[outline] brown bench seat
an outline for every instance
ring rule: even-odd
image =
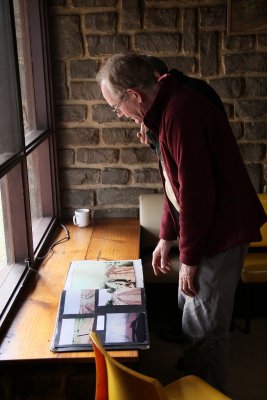
[[[169,254],[171,263],[172,270],[166,275],[162,274],[156,277],[154,274],[152,266],[152,253],[156,246],[159,240],[159,235],[160,223],[162,212],[164,195],[161,193],[157,193],[153,194],[144,194],[139,196],[139,216],[141,232],[140,235],[140,256],[142,260],[144,275],[144,283],[164,283],[177,282],[179,273],[180,263],[178,258],[177,241],[173,241],[173,246]]]

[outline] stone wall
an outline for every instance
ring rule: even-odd
[[[175,67],[192,76],[204,79],[219,93],[225,105],[233,130],[253,183],[258,192],[262,192],[267,182],[266,152],[267,130],[267,34],[227,35],[227,0],[160,1],[146,0],[51,0],[50,7],[51,37],[55,91],[62,208],[65,216],[71,215],[75,207],[91,207],[94,217],[136,217],[138,213],[138,197],[140,193],[161,191],[161,186],[155,156],[148,147],[140,144],[136,137],[138,129],[134,123],[118,119],[104,100],[95,79],[99,66],[107,56],[117,52],[134,51],[158,56],[165,60],[170,68]]]

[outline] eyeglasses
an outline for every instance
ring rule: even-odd
[[[121,113],[120,107],[122,102],[123,101],[125,96],[127,92],[127,90],[126,90],[121,97],[118,103],[115,107],[112,108],[112,111],[117,114]]]

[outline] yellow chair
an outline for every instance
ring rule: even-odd
[[[254,242],[250,243],[249,251],[245,258],[243,268],[241,274],[241,280],[244,285],[245,283],[246,306],[245,317],[245,332],[248,333],[250,332],[250,313],[251,305],[250,284],[259,283],[267,283],[267,222],[261,227],[262,241],[260,242]],[[259,198],[267,215],[267,194],[258,194]]]
[[[95,400],[225,400],[229,398],[211,386],[201,379],[192,375],[184,377],[163,387],[160,382],[156,379],[137,372],[125,366],[109,356],[103,347],[96,333],[91,333],[90,336],[94,349],[96,366],[96,391]]]

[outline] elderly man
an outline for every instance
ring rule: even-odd
[[[266,216],[250,181],[225,113],[221,110],[209,99],[193,88],[186,85],[179,77],[172,74],[166,74],[158,80],[151,65],[145,57],[134,54],[119,54],[110,57],[98,73],[97,78],[105,99],[119,117],[124,116],[144,125],[155,134],[160,162],[159,166],[165,192],[165,198],[160,231],[160,239],[153,253],[152,262],[155,275],[168,272],[170,268],[168,256],[172,241],[179,237],[179,256],[181,263],[179,279],[178,304],[182,311],[182,328],[185,341],[184,364],[185,372],[198,375],[222,391],[226,389],[228,332],[232,313],[235,291],[240,275],[243,259],[249,242],[261,240],[260,227],[266,220]]]

